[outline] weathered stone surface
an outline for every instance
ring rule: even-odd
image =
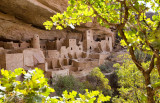
[[[100,34],[111,35],[112,37],[112,39],[114,39],[114,35],[113,34],[110,30],[103,27],[102,27],[97,23],[95,18],[93,18],[93,22],[89,23],[83,24],[79,27],[76,27],[76,30],[72,31],[71,29],[63,30],[64,31],[55,30],[55,26],[52,30],[54,31],[47,31],[44,29],[43,22],[50,19],[50,17],[57,13],[58,12],[63,12],[66,8],[68,4],[68,0],[1,0],[0,7],[0,38],[4,38],[14,40],[30,40],[33,36],[34,34],[38,34],[40,37],[40,39],[48,39],[52,40],[56,37],[61,38],[61,37],[65,37],[69,38],[76,39],[79,41],[82,40],[82,33],[84,33],[87,29],[91,29],[95,32],[93,34],[95,35]]]
[[[99,59],[99,54],[97,53],[91,53],[93,54],[89,54],[89,57],[92,59]]]
[[[9,68],[12,70],[18,67],[30,68],[34,68],[36,66],[43,69],[47,77],[51,77],[55,75],[69,75],[70,71],[74,71],[78,73],[74,73],[77,77],[81,77],[87,75],[92,68],[100,64],[104,63],[106,56],[104,55],[94,55],[94,53],[104,53],[112,51],[113,46],[114,42],[114,34],[111,30],[101,26],[96,22],[96,18],[93,18],[93,22],[84,24],[75,28],[75,30],[68,28],[61,31],[57,30],[53,27],[51,31],[44,30],[43,22],[49,19],[49,17],[59,12],[63,13],[62,12],[66,9],[68,0],[0,0],[0,41],[6,41],[4,42],[0,42],[0,46],[8,50],[0,50],[0,66],[2,68]],[[16,60],[9,60],[9,56]],[[24,53],[23,54],[16,57],[15,55]],[[35,38],[35,33],[37,37],[38,36],[39,38]],[[93,53],[93,56],[88,54]],[[31,47],[30,42],[33,48],[29,48]],[[65,38],[66,42],[63,42]],[[33,42],[31,42],[31,37],[32,39]],[[45,53],[46,59],[44,56]],[[77,61],[72,60],[76,59]]]
[[[14,71],[14,69],[19,68],[23,68],[23,64],[24,66],[23,61],[23,54],[22,53],[18,53],[16,54],[6,54],[5,57],[6,67],[4,67],[8,70]]]
[[[70,74],[72,75],[76,78],[81,78],[86,76],[91,72],[93,68],[87,68],[89,69],[85,69],[80,71],[75,71],[77,72],[71,71]]]
[[[52,67],[53,69],[58,68],[60,68],[59,61],[59,59],[57,58],[52,58]]]
[[[39,2],[47,6],[48,7],[49,7],[54,10],[58,12],[64,12],[62,11],[66,10],[66,8],[68,4],[68,0],[38,0]]]
[[[0,53],[0,68],[6,68],[6,64],[5,55],[3,52],[1,55]]]
[[[95,60],[91,61],[91,67],[93,67],[93,68],[98,66],[99,64],[98,60]]]
[[[52,65],[52,58],[47,58],[45,59],[48,65],[48,69],[52,69],[53,68]]]
[[[31,47],[29,43],[25,42],[21,42],[23,43],[20,43],[20,48],[23,49]]]
[[[45,59],[44,55],[42,51],[38,49],[28,48],[30,49],[26,49],[23,51],[24,59],[24,66],[33,66],[37,64],[38,63],[45,63]]]
[[[40,49],[40,44],[39,35],[38,34],[34,34],[32,41],[32,47],[38,49]]]
[[[77,61],[79,60],[73,60],[73,66],[79,68],[77,67],[88,69],[86,68],[92,67],[92,60],[83,60]]]
[[[103,59],[99,59],[99,65],[101,65],[105,63],[105,60]]]
[[[7,49],[14,49],[13,44],[13,42],[7,42],[5,43],[4,44],[4,48]]]
[[[101,59],[105,60],[110,54],[109,53],[107,54],[99,54],[99,59]]]
[[[64,37],[66,36],[66,32],[64,31],[55,30],[53,31],[48,31],[41,29],[36,28],[31,25],[17,19],[13,16],[7,15],[9,14],[4,14],[0,12],[0,38],[4,39],[17,40],[21,41],[24,40],[31,40],[31,37],[32,39],[34,34],[38,34],[40,37],[40,39],[45,39],[52,40],[56,37]]]
[[[24,59],[24,66],[34,66],[33,53],[33,52],[29,50],[25,50],[23,51]]]
[[[60,50],[61,57],[64,58],[64,57],[68,58],[68,52],[66,46],[62,46]]]
[[[52,72],[53,71],[49,70],[45,72],[45,77],[48,78],[52,78]]]
[[[48,63],[46,62],[44,63],[40,63],[36,66],[39,68],[43,70],[43,71],[47,71],[48,69]]]
[[[69,75],[69,69],[63,69],[65,70],[52,71],[52,77],[57,76],[57,75],[64,76]]]
[[[33,52],[34,59],[35,57],[39,64],[40,63],[45,63],[45,59],[44,55],[42,51],[37,49],[34,49]]]
[[[48,57],[51,58],[59,58],[60,56],[59,52],[56,50],[50,50],[46,51],[48,52]]]
[[[12,15],[14,15],[18,18],[23,19],[25,22],[41,26],[44,21],[51,16],[56,13],[56,11],[44,5],[36,0],[13,0],[15,1],[11,0],[1,0],[0,6],[0,10],[6,13],[8,13]]]
[[[5,51],[3,47],[0,47],[0,54],[4,53]]]

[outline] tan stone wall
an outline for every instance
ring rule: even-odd
[[[6,66],[5,68],[8,70],[14,71],[14,69],[19,68],[23,68],[24,64],[23,62],[24,56],[23,58],[23,53],[17,53],[15,54],[5,54],[5,58]]]
[[[83,41],[77,41],[77,39],[61,38],[54,38],[56,39],[50,41],[44,40],[40,40],[39,35],[35,34],[33,38],[31,43],[23,41],[19,43],[9,42],[0,42],[0,46],[2,46],[1,50],[0,51],[0,65],[1,69],[2,67],[13,71],[14,69],[19,67],[23,67],[27,70],[36,67],[41,68],[45,73],[46,77],[52,77],[55,75],[69,75],[71,73],[75,74],[72,72],[79,72],[78,75],[79,75],[85,71],[89,71],[95,67],[104,63],[106,58],[109,56],[109,52],[112,51],[112,40],[111,36],[109,36],[103,35],[103,40],[97,41],[95,41],[96,37],[93,39],[94,31],[90,29],[85,32],[84,36]],[[4,51],[3,47],[7,48]],[[33,48],[30,48],[31,44]],[[86,72],[85,75],[87,74]]]

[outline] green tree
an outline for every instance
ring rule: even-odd
[[[156,67],[160,76],[160,57],[159,53],[160,47],[160,14],[159,16],[160,10],[160,1],[158,0],[143,0],[145,1],[139,0],[69,0],[69,6],[68,6],[66,11],[62,14],[58,13],[52,17],[51,16],[52,21],[46,21],[44,24],[47,30],[48,28],[50,31],[54,24],[58,30],[59,28],[60,30],[69,26],[72,28],[77,25],[80,25],[81,23],[92,22],[92,17],[96,17],[98,22],[103,26],[107,28],[111,27],[116,29],[116,30],[123,40],[120,42],[124,45],[128,48],[130,54],[133,61],[137,67],[142,73],[144,78],[145,78],[145,82],[147,93],[147,102],[150,103],[155,103],[153,96],[155,95],[155,91],[160,87],[159,82],[155,87],[151,87],[151,79],[150,74],[154,68],[155,67]],[[143,52],[149,53],[152,56],[150,64],[148,68],[143,67],[141,62],[137,60],[135,55],[134,53],[137,48]],[[155,11],[156,15],[152,16],[153,20],[151,20],[145,16],[145,14],[150,8],[148,8],[147,3],[151,5],[151,9]]]
[[[145,80],[141,72],[141,71],[138,70],[135,64],[131,60],[129,55],[124,55],[123,57],[124,59],[123,64],[120,65],[119,63],[113,65],[117,68],[116,72],[118,76],[118,82],[120,86],[120,88],[118,90],[120,94],[119,97],[115,97],[113,100],[114,103],[146,103],[146,98],[147,100],[146,93],[147,93],[146,90]],[[153,84],[157,82],[158,82],[159,78],[157,75],[158,75],[157,69],[155,68],[154,68],[151,73],[151,83]],[[160,91],[157,91],[155,97],[154,95],[154,100],[158,103],[160,102],[160,98],[159,95]],[[148,62],[143,62],[142,65],[143,67],[148,68],[150,61],[146,61]]]

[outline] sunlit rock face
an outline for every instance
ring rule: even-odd
[[[38,34],[40,37],[40,39],[46,39],[53,40],[56,38],[69,38],[80,39],[86,30],[91,29],[94,31],[94,35],[102,35],[100,34],[107,35],[111,35],[114,42],[114,33],[109,30],[98,25],[99,24],[95,21],[97,20],[93,18],[93,21],[89,23],[83,24],[80,26],[75,28],[74,30],[69,27],[68,28],[61,31],[55,29],[55,27],[53,27],[52,31],[46,31],[43,25],[43,22],[50,19],[50,17],[57,13],[58,12],[62,13],[67,8],[68,4],[68,0],[1,0],[0,3],[0,40],[8,40],[23,41],[30,40],[33,36],[34,34]]]
[[[5,13],[13,15],[17,18],[23,20],[25,22],[33,25],[42,27],[43,22],[47,20],[51,16],[55,14],[57,13],[55,12],[61,12],[67,7],[67,1],[65,0],[1,0],[0,6],[0,10]],[[66,4],[66,5],[62,5],[62,3]]]

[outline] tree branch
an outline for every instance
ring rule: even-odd
[[[158,59],[157,57],[156,66],[158,70],[159,75],[160,77],[160,56]],[[156,52],[159,56],[159,50],[156,50]]]
[[[142,66],[140,62],[138,61],[137,60],[135,56],[134,51],[132,46],[130,46],[129,51],[129,52],[131,56],[133,61],[140,71],[142,71],[143,74],[145,71],[145,70]],[[124,34],[123,30],[122,29],[118,31],[120,31],[120,34],[124,40],[127,44],[128,46],[129,44],[129,42],[127,42],[127,39],[125,35]]]
[[[160,89],[160,86],[159,86],[155,88],[154,87],[153,93],[159,89]]]
[[[125,12],[124,19],[123,23],[121,23],[118,29],[122,29],[124,27],[128,20],[128,16],[129,14],[128,9],[129,9],[126,5],[126,0],[122,1],[124,2],[121,2],[121,5],[124,5]]]
[[[124,22],[119,25],[118,27],[118,31],[119,31],[121,36],[124,40],[129,47],[129,42],[128,42],[123,30],[123,28],[127,22],[128,20],[128,14],[129,16],[128,7],[126,5],[125,1],[121,3],[123,3],[125,9]],[[142,71],[143,74],[145,71],[145,70],[142,66],[140,62],[138,61],[137,60],[134,53],[133,46],[130,46],[129,49],[129,51],[133,61],[140,71]]]
[[[143,21],[151,31],[152,29],[148,24],[144,18],[145,13],[144,15],[143,13]]]
[[[140,17],[140,12],[138,15],[137,22],[138,26],[139,26],[142,33],[144,34],[145,38],[145,42],[153,52],[157,58],[160,58],[160,56],[156,53],[154,49],[149,42],[147,38],[146,30],[145,32],[141,27],[139,19]],[[159,21],[159,23],[160,23],[160,22]]]
[[[87,4],[87,5],[91,7],[94,11],[94,12],[97,16],[98,17],[102,19],[104,23],[105,23],[111,26],[117,27],[119,24],[117,23],[111,23],[106,19],[104,18],[99,14],[98,13],[94,8],[92,5],[92,3],[91,5],[88,1]]]
[[[150,74],[154,67],[154,63],[155,55],[153,55],[151,61],[149,68],[146,70],[146,73]]]

